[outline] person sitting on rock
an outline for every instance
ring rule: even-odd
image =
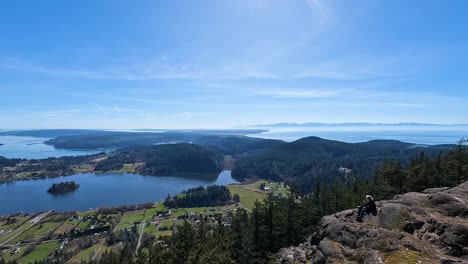
[[[373,197],[369,195],[366,195],[366,197],[367,203],[364,204],[360,206],[359,207],[357,218],[358,223],[359,222],[362,222],[362,218],[367,214],[372,214],[375,216],[377,213],[377,208]]]

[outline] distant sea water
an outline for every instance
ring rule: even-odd
[[[412,128],[404,129],[376,129],[354,128],[317,128],[274,128],[267,132],[249,135],[249,136],[270,139],[277,139],[289,142],[305,137],[315,136],[327,139],[351,143],[363,142],[373,140],[383,139],[384,140],[397,140],[405,142],[428,145],[445,144],[454,144],[463,137],[468,138],[468,129],[459,129],[455,130],[449,129],[418,129]]]
[[[7,158],[41,159],[52,157],[73,156],[93,154],[105,151],[109,150],[76,150],[60,149],[56,149],[52,146],[43,143],[49,139],[47,138],[28,137],[10,136],[0,136],[0,146],[0,156],[3,156]]]

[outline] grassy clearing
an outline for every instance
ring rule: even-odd
[[[70,233],[75,226],[76,226],[77,222],[76,223],[73,221],[67,221],[64,223],[58,228],[56,230],[54,233],[54,235],[61,235]]]
[[[36,261],[41,261],[45,259],[54,252],[54,250],[61,244],[58,242],[46,242],[48,243],[43,243],[37,246],[34,251],[25,256],[19,257],[18,262],[23,264],[28,263],[33,263]]]
[[[106,246],[105,244],[105,240],[100,240],[100,242],[90,247],[79,252],[68,261],[66,262],[69,263],[81,263],[90,261],[95,255],[97,259],[98,258],[107,251],[109,251],[108,252],[113,250],[122,249],[122,248],[116,245],[114,246]]]
[[[126,173],[131,173],[135,172],[137,166],[135,165],[137,164],[123,164],[123,166],[119,171],[119,172]]]
[[[90,172],[94,170],[94,167],[90,164],[85,164],[81,165],[75,166],[72,168],[75,173],[81,173]]]
[[[172,226],[178,221],[163,221],[165,222],[160,222],[159,224],[161,227],[172,228]]]
[[[152,209],[148,209],[146,212],[146,218],[147,218],[146,220],[150,219],[150,221],[152,217],[156,215],[159,210],[163,210],[161,209],[158,210],[157,208],[150,208]]]
[[[144,211],[135,211],[137,212],[133,212],[125,213],[122,218],[119,224],[117,225],[116,230],[124,229],[125,228],[129,229],[129,228],[133,227],[134,223],[137,222],[143,221],[144,217]]]
[[[17,234],[21,232],[31,225],[32,224],[28,221],[26,221],[20,226],[11,232],[7,234],[0,237],[0,243],[6,241]]]
[[[284,184],[280,182],[269,182],[265,180],[259,180],[253,183],[244,185],[240,184],[235,184],[227,186],[233,196],[236,192],[240,197],[240,201],[243,206],[249,209],[253,209],[253,205],[256,200],[261,201],[266,197],[268,193],[273,193],[273,195],[280,195],[286,197],[289,193],[289,188],[284,186]],[[260,185],[265,183],[265,187],[269,187],[270,191],[264,191],[260,190]]]
[[[16,221],[15,223],[7,225],[5,222],[0,222],[0,230],[13,230],[20,226],[27,221],[27,220],[31,218],[28,216],[17,216],[19,217],[14,217]]]
[[[69,263],[80,263],[89,261],[100,248],[103,245],[99,243],[81,251],[70,259],[68,262]]]
[[[250,184],[244,185],[240,185],[243,187],[250,190],[254,191],[258,191],[266,193],[274,193],[272,194],[276,196],[279,195],[285,197],[289,194],[289,187],[285,187],[283,183],[281,182],[275,182],[264,180],[259,180],[255,182]],[[265,188],[269,188],[269,191],[262,191],[260,188],[261,183],[265,185]]]
[[[16,243],[17,242],[34,238],[38,238],[42,237],[47,234],[47,233],[52,231],[60,225],[60,223],[52,222],[47,222],[43,223],[40,223],[32,227],[15,238],[12,242]]]
[[[24,247],[20,247],[20,253],[16,254],[10,254],[10,252],[15,250],[17,248],[12,248],[12,249],[5,252],[5,253],[0,259],[3,257],[3,258],[6,263],[10,262],[14,262],[12,261],[16,260],[21,257],[22,253],[26,247],[27,246],[22,246]]]
[[[79,215],[82,219],[83,218],[87,216],[91,216],[96,214],[98,212],[94,210],[92,210],[90,211],[78,212],[78,217]]]
[[[157,228],[157,226],[153,223],[147,223],[145,227],[145,233],[151,234],[155,234],[156,235],[158,231]]]
[[[86,230],[91,226],[91,222],[89,221],[83,221],[76,227],[81,230]]]
[[[158,231],[157,235],[163,237],[173,236],[172,235],[172,231]]]
[[[253,208],[254,203],[256,200],[261,201],[265,198],[266,198],[267,194],[260,191],[255,191],[247,189],[244,186],[240,185],[228,185],[228,187],[232,195],[236,194],[236,192],[239,196],[241,205],[246,208],[251,209]]]
[[[106,252],[115,251],[118,249],[122,249],[123,248],[116,245],[112,246],[106,246],[103,240],[102,245],[102,246],[97,252],[96,257],[98,258]]]

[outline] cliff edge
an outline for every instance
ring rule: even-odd
[[[363,224],[355,221],[355,210],[348,210],[331,215],[323,217],[318,225],[316,230],[306,242],[296,247],[283,248],[277,254],[277,264],[302,263],[401,263],[468,263],[468,181],[456,187],[428,189],[420,193],[412,192],[396,196],[395,199],[378,202],[379,211],[377,216],[365,216]]]

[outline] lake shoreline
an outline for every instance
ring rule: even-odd
[[[0,185],[0,216],[20,212],[35,212],[53,210],[58,212],[73,211],[83,211],[91,208],[110,207],[132,204],[139,204],[164,200],[169,195],[175,195],[184,190],[201,186],[218,185],[226,185],[239,182],[232,178],[230,171],[223,171],[216,177],[197,179],[178,176],[147,176],[139,174],[121,173],[85,173],[53,178],[19,181]],[[45,191],[52,185],[64,181],[73,181],[80,185],[80,188],[73,192],[58,196],[51,195]]]
[[[7,184],[11,184],[16,182],[29,181],[34,181],[48,179],[65,178],[80,174],[87,174],[106,175],[117,174],[122,173],[135,175],[139,176],[156,177],[179,177],[183,178],[187,177],[199,179],[208,178],[214,178],[218,176],[224,170],[222,170],[214,174],[189,173],[181,173],[177,172],[177,175],[159,174],[160,175],[150,174],[145,174],[134,172],[112,171],[87,171],[73,172],[73,173],[54,176],[43,177],[15,179],[11,180],[6,180],[0,179],[0,185]]]

